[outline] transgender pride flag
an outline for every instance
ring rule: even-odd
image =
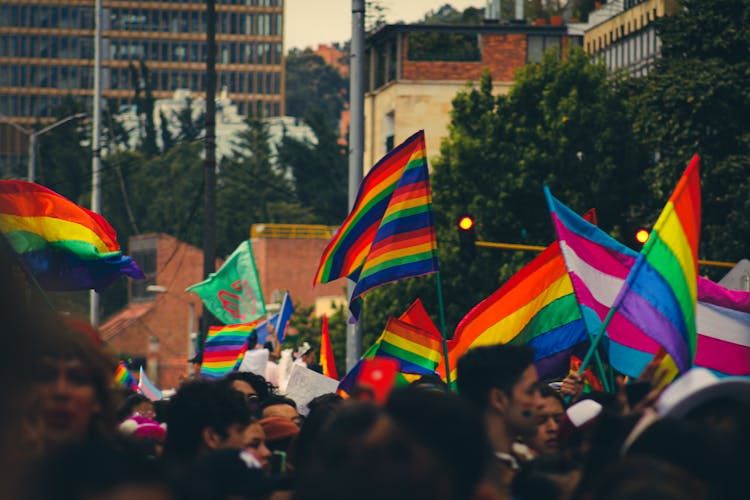
[[[156,387],[146,375],[144,371],[142,365],[140,368],[140,374],[138,386],[138,391],[152,401],[161,400],[163,396],[161,391]]]
[[[579,216],[545,190],[565,262],[587,327],[592,334],[596,334],[637,258],[638,253],[618,242],[600,229]],[[698,301],[696,310],[697,342],[695,365],[711,369],[719,376],[750,376],[750,292],[729,290],[709,280],[698,277]],[[616,313],[607,328],[607,347],[610,363],[620,372],[636,377],[659,350],[660,345]]]

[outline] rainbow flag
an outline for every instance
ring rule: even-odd
[[[144,275],[132,258],[122,255],[117,241],[116,232],[102,216],[78,205],[49,189],[34,183],[15,180],[2,180],[0,184],[0,232],[5,235],[29,272],[33,274],[40,286],[47,290],[62,291],[93,289],[100,291],[106,288],[122,274],[137,279],[143,279]]]
[[[247,347],[247,340],[250,334],[260,321],[257,320],[249,323],[221,326],[214,326],[209,328],[203,352],[203,360],[200,372],[201,376],[212,379],[219,379],[237,368],[241,362]]]
[[[585,221],[556,199],[547,190],[547,197],[553,220],[570,275],[588,327],[592,333],[598,332],[604,319],[615,300],[639,254],[616,241],[603,231]],[[700,276],[697,282],[697,305],[695,315],[697,338],[695,364],[712,370],[718,375],[750,376],[750,292],[729,290]],[[633,377],[639,376],[645,366],[659,352],[661,345],[621,315],[618,309],[607,327],[607,347],[610,363],[619,371]],[[667,367],[675,362],[668,354],[664,359]]]
[[[114,380],[115,384],[120,385],[129,389],[136,390],[137,388],[137,384],[135,380],[123,361],[121,360],[119,363],[114,375]]]
[[[618,310],[624,319],[634,325],[664,348],[682,373],[693,365],[697,342],[695,315],[697,296],[697,256],[700,232],[701,204],[700,195],[699,158],[696,154],[692,159],[655,224],[647,241],[627,277],[612,307]]]
[[[400,362],[400,372],[416,374],[434,374],[442,358],[442,339],[396,318],[389,318],[379,342],[380,343],[375,356],[390,357]]]
[[[541,378],[564,376],[568,370],[569,357],[571,353],[585,353],[588,342],[588,337],[558,243],[555,242],[513,276],[495,292],[472,309],[461,321],[457,327],[449,354],[451,370],[451,380],[455,380],[456,361],[469,349],[478,346],[510,343],[531,345],[535,351],[535,364]],[[445,379],[445,368],[442,362],[438,371]]]
[[[367,291],[384,284],[406,278],[433,273],[438,270],[431,194],[426,157],[424,133],[420,130],[390,152],[375,165],[362,181],[353,208],[323,253],[314,283],[325,283],[346,276],[357,283],[352,296],[352,303]]]
[[[320,352],[320,364],[322,368],[323,375],[338,380],[338,376],[330,338],[327,316],[324,314],[322,321],[321,345]]]

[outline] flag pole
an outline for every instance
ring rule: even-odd
[[[440,272],[438,271],[435,273],[436,277],[436,285],[438,298],[439,314],[440,325],[442,341],[444,362],[445,364],[446,382],[449,387],[451,386],[451,369],[450,369],[448,352],[447,343],[446,324],[445,320],[444,305]]]
[[[645,260],[645,256],[642,252],[638,257],[625,282],[622,286],[615,300],[607,314],[597,334],[594,338],[586,355],[578,371],[579,375],[583,373],[588,366],[595,351],[614,314],[619,308],[621,302],[624,295],[623,291],[627,288],[639,271],[642,264]]]

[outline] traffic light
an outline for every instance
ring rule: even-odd
[[[457,226],[459,234],[460,252],[464,257],[473,257],[475,253],[475,243],[476,239],[475,228],[475,222],[473,218],[469,216],[464,216],[459,219]]]
[[[638,228],[635,234],[635,238],[637,242],[641,245],[644,245],[648,240],[650,236],[650,231],[647,229],[643,227],[639,228]]]

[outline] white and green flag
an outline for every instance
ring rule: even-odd
[[[266,315],[266,309],[249,239],[245,240],[236,249],[217,272],[210,274],[208,278],[202,282],[188,287],[185,291],[194,292],[199,296],[208,310],[226,325],[250,322]]]

